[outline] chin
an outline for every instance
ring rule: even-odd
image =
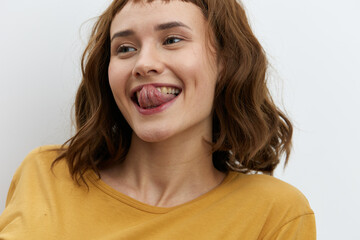
[[[143,141],[151,143],[155,143],[164,141],[168,139],[173,135],[170,130],[160,129],[156,128],[158,129],[150,129],[139,131],[134,131],[137,137]]]

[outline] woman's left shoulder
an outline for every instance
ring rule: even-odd
[[[255,218],[254,221],[264,223],[263,230],[264,237],[260,239],[295,239],[292,237],[296,236],[300,239],[316,239],[315,215],[307,199],[302,192],[292,185],[272,176],[260,174],[246,174],[236,173],[233,182],[232,193],[235,200],[238,204],[250,209],[247,215],[251,215]]]
[[[290,184],[283,181],[275,177],[263,174],[245,174],[237,173],[233,180],[236,194],[244,195],[245,194],[248,198],[252,198],[255,202],[259,202],[259,204],[266,204],[276,209],[281,209],[286,211],[291,209],[299,214],[314,214],[307,199],[301,191],[295,187]]]

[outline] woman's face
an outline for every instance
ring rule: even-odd
[[[110,86],[119,109],[136,135],[141,139],[148,142],[157,142],[165,140],[183,133],[191,133],[195,136],[211,137],[212,121],[212,110],[215,87],[219,70],[214,49],[208,41],[207,26],[201,10],[195,4],[178,1],[172,1],[168,3],[158,0],[151,3],[136,3],[129,2],[114,18],[110,29],[111,45],[111,56],[108,71]]]

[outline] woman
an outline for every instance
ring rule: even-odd
[[[0,219],[0,239],[293,239],[315,239],[314,215],[305,197],[293,187],[270,176],[285,152],[287,161],[290,151],[292,128],[286,116],[279,111],[272,101],[265,83],[267,63],[263,50],[251,31],[243,9],[235,0],[151,1],[115,0],[98,19],[83,57],[83,80],[78,91],[75,105],[77,132],[63,147],[42,147],[30,153],[16,173],[10,187],[6,208]],[[246,174],[260,172],[266,174]]]

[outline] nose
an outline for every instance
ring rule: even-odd
[[[164,65],[161,58],[161,55],[158,49],[154,46],[153,46],[147,45],[149,46],[143,46],[141,49],[132,72],[133,76],[138,77],[143,77],[155,75],[160,74],[164,71]]]

